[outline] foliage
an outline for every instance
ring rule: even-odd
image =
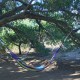
[[[0,35],[6,43],[8,46],[10,43],[14,44],[19,45],[19,43],[24,44],[28,44],[32,46],[36,47],[36,51],[39,52],[44,53],[45,52],[44,41],[48,43],[52,43],[52,42],[56,44],[56,43],[62,41],[63,43],[63,40],[68,33],[73,29],[75,29],[79,27],[77,26],[75,27],[73,23],[79,22],[80,12],[79,8],[80,6],[80,1],[78,0],[36,0],[31,4],[29,4],[30,0],[2,0],[2,2],[0,2],[0,26],[4,27],[5,26],[4,31],[2,28],[0,29],[1,33]],[[79,44],[78,46],[80,46],[80,40],[80,36],[79,38],[80,33],[76,32],[73,32],[69,37],[66,42],[65,42],[68,48],[69,47],[78,44]],[[40,31],[39,28],[39,24],[37,24],[35,19],[41,20],[41,23],[44,28],[40,28]],[[10,26],[12,27],[6,26],[7,22]],[[26,9],[26,7],[28,4],[28,9]],[[28,18],[28,20],[27,22],[25,18]],[[15,30],[12,28],[16,28]],[[70,44],[70,46],[68,45],[67,44]],[[44,19],[45,21],[45,22],[43,21]],[[8,23],[9,21],[11,23]],[[44,48],[44,52],[43,50]],[[22,20],[19,20],[20,19]],[[18,21],[15,21],[16,20]],[[79,25],[80,27],[80,24]]]
[[[44,43],[43,44],[40,42],[39,41],[39,33],[37,29],[38,28],[33,27],[33,28],[28,26],[24,24],[20,24],[18,25],[17,23],[16,28],[19,28],[17,29],[21,32],[14,32],[14,31],[10,29],[10,31],[8,32],[5,32],[5,34],[3,36],[6,41],[6,42],[8,45],[12,45],[13,44],[18,46],[19,48],[19,43],[24,44],[26,44],[30,46],[30,47],[34,47],[36,52],[39,53],[41,53],[41,55],[47,55],[49,51],[46,49],[45,50],[45,46],[44,45],[43,47]],[[4,30],[6,31],[6,29]]]

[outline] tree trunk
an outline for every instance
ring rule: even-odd
[[[21,55],[21,42],[19,42],[19,47],[18,45],[19,51],[19,55]]]

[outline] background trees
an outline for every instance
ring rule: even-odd
[[[64,36],[68,34],[72,29],[76,29],[76,30],[72,32],[68,40],[66,40],[72,44],[70,45],[76,45],[80,46],[80,31],[79,33],[80,25],[80,1],[78,0],[30,0],[0,0],[0,27],[6,27],[8,30],[8,32],[10,28],[11,29],[16,33],[13,35],[11,35],[9,34],[7,39],[12,38],[12,41],[16,43],[20,43],[17,45],[20,46],[22,42],[23,43],[31,43],[31,45],[35,45],[36,47],[36,44],[41,43],[40,41],[47,41],[51,40],[56,42],[64,38]],[[28,29],[27,26],[26,28],[24,24],[28,24],[30,23],[27,23],[26,19],[30,19],[28,20],[32,21],[31,25],[33,25],[31,29],[29,25],[28,25]],[[22,24],[21,23],[20,25],[21,21],[23,21]],[[20,23],[17,23],[18,22]]]

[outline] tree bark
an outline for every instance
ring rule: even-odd
[[[18,45],[19,49],[19,55],[21,55],[21,42],[19,42],[19,47]]]

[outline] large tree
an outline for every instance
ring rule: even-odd
[[[0,3],[0,27],[5,26],[8,24],[12,23],[14,21],[22,19],[27,19],[27,18],[31,19],[42,20],[49,22],[49,23],[54,25],[61,30],[62,30],[63,33],[67,34],[74,28],[73,26],[73,22],[78,21],[79,23],[80,19],[80,1],[78,0],[30,0],[32,1],[28,0],[1,0]],[[71,38],[74,42],[79,44],[80,46],[80,38],[76,33],[76,31],[73,31],[70,36]],[[12,27],[8,26],[7,27],[15,29]]]

